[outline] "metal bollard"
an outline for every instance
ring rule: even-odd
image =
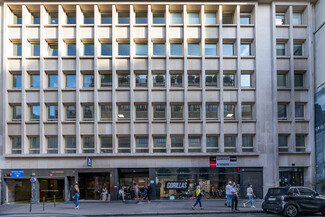
[[[45,211],[45,197],[43,197],[43,211]]]
[[[54,207],[56,207],[55,194],[54,195]]]
[[[32,210],[32,197],[30,200],[30,213]]]

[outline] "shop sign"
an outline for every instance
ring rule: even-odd
[[[24,177],[24,170],[11,170],[10,176],[13,177]]]
[[[210,169],[212,167],[216,167],[216,157],[210,157],[209,165]]]
[[[165,189],[168,190],[184,190],[188,189],[189,185],[189,182],[187,181],[167,181],[165,184]]]
[[[91,157],[87,157],[87,167],[92,167],[92,164],[93,162]]]
[[[216,157],[216,166],[219,167],[237,167],[237,157]]]

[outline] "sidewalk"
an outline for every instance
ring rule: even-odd
[[[148,203],[147,201],[136,203],[123,203],[119,201],[107,202],[95,202],[81,201],[79,210],[74,209],[74,203],[57,203],[55,208],[52,202],[45,204],[45,211],[43,211],[43,204],[33,204],[32,209],[32,214],[46,213],[80,216],[136,216],[169,215],[205,214],[220,214],[231,213],[231,208],[229,208],[224,206],[225,200],[202,200],[202,205],[205,209],[200,210],[198,205],[193,211],[191,207],[196,200],[175,201],[152,201],[152,203]],[[29,204],[6,204],[0,206],[0,215],[18,214],[30,214],[29,209]],[[244,208],[243,205],[244,200],[239,200],[238,209],[241,210],[237,213],[244,212],[255,213],[262,212],[261,206],[262,200],[255,201],[256,208]]]

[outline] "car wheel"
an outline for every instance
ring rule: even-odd
[[[284,213],[286,216],[290,217],[294,217],[298,215],[298,210],[296,206],[292,205],[288,205],[285,210]]]

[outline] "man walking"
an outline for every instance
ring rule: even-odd
[[[237,187],[235,182],[233,182],[231,192],[231,204],[232,212],[239,211],[237,208],[238,202],[238,193],[239,191]]]
[[[230,207],[231,201],[231,197],[232,185],[231,187],[232,182],[230,181],[229,181],[227,186],[226,187],[226,194],[227,200],[225,204],[226,207]]]
[[[134,182],[134,186],[135,198],[137,200],[139,200],[139,188],[137,184],[135,183]]]
[[[246,205],[250,203],[251,204],[251,208],[255,208],[255,206],[253,204],[253,197],[255,197],[255,195],[253,191],[252,186],[250,183],[248,186],[246,195],[248,196],[248,201],[244,203],[243,204],[244,207],[246,207]]]

